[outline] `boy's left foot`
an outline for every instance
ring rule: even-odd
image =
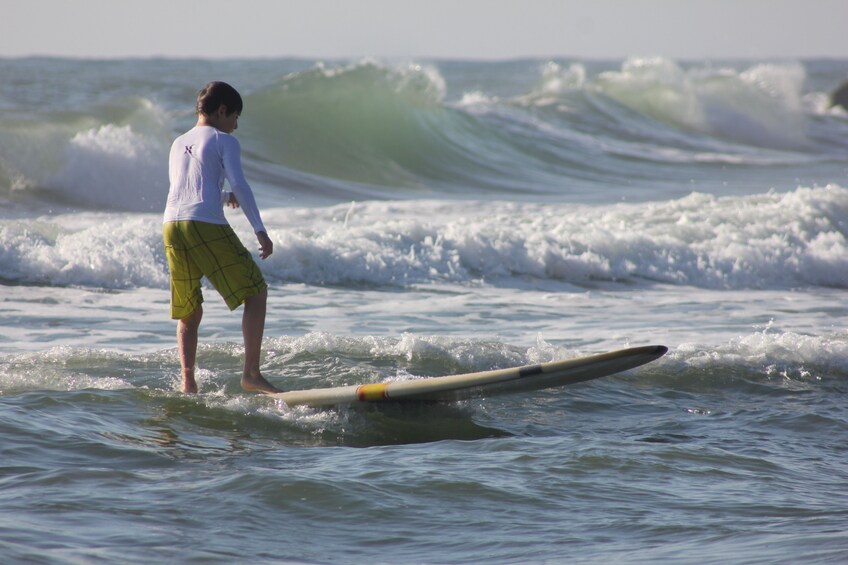
[[[183,393],[188,394],[196,394],[198,391],[198,387],[192,371],[182,376],[182,383],[181,388]]]
[[[282,390],[277,388],[260,375],[254,376],[244,375],[241,380],[241,385],[244,390],[271,393],[276,393],[283,392]]]

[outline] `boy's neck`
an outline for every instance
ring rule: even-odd
[[[241,113],[235,112],[227,115],[223,105],[219,110],[212,114],[199,114],[196,127],[203,126],[213,127],[225,133],[232,133],[238,126],[238,118]]]

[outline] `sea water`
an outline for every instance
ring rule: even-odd
[[[0,541],[3,563],[838,563],[848,560],[848,327],[848,112],[828,105],[828,95],[848,74],[848,60],[686,62],[636,57],[625,60],[408,61],[3,59],[0,66]],[[261,266],[270,287],[262,369],[267,378],[286,390],[416,378],[524,365],[638,345],[665,344],[669,354],[637,370],[561,389],[437,405],[295,408],[240,390],[240,312],[230,312],[208,286],[198,357],[199,395],[181,395],[173,322],[168,319],[168,275],[160,237],[170,141],[193,124],[194,93],[209,80],[226,80],[243,92],[245,104],[238,131],[245,167],[276,250]],[[257,245],[240,211],[227,211],[237,233],[254,253]]]

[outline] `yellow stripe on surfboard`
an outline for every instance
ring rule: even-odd
[[[374,384],[366,384],[359,386],[356,390],[356,395],[359,401],[374,401],[388,398],[387,390],[388,388],[388,383],[376,383]]]

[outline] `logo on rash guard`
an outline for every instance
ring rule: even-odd
[[[188,155],[193,156],[192,149],[193,151],[193,145],[188,145],[190,146],[185,146],[185,150],[184,154]]]

